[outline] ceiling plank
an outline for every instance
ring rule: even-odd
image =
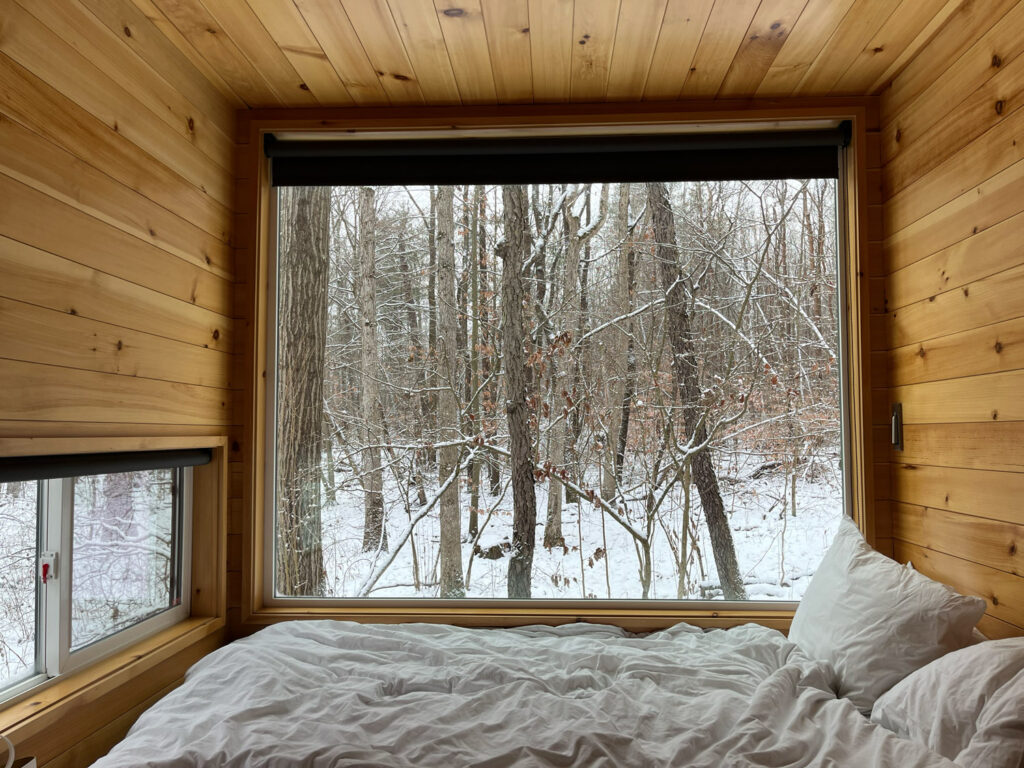
[[[790,95],[796,88],[826,43],[847,14],[855,0],[809,0],[805,8],[756,91],[758,97],[777,97]]]
[[[460,95],[435,7],[430,0],[388,0],[388,4],[424,97],[429,104],[443,105],[460,104]]]
[[[200,58],[208,62],[242,98],[248,106],[279,106],[285,104],[271,86],[252,65],[226,32],[198,0],[154,0],[154,4],[175,27]]]
[[[666,10],[667,0],[649,0],[642,3],[623,3],[620,8],[607,89],[607,100],[638,100],[643,93]]]
[[[644,100],[671,100],[677,98],[689,73],[690,67],[714,4],[714,0],[669,0],[662,23],[643,92]]]
[[[533,97],[535,102],[567,102],[570,97],[571,74],[573,42],[573,0],[529,0],[530,35],[533,82]]]
[[[481,103],[492,104],[497,102],[497,97],[485,28],[479,0],[433,0],[463,104]]]
[[[531,51],[531,33],[528,0],[482,0],[482,8],[497,98],[500,103],[530,103],[533,99],[533,81]]]
[[[572,69],[570,88],[571,98],[575,101],[603,101],[606,97],[619,13],[619,0],[583,0],[575,4],[573,26]]]
[[[314,35],[324,53],[340,77],[353,101],[358,105],[388,105],[389,100],[348,18],[336,0],[293,0],[309,28]]]
[[[742,42],[759,4],[759,0],[717,0],[710,15],[680,94],[681,98],[711,98],[717,93]]]
[[[794,28],[809,0],[763,0],[752,21],[718,92],[719,97],[749,96],[754,94]]]
[[[247,0],[250,7],[317,100],[321,105],[346,106],[354,103],[342,81],[293,2],[284,3],[279,0]]]
[[[388,5],[385,0],[341,0],[345,12],[362,45],[373,68],[391,102],[403,104],[423,104],[425,100]]]
[[[201,0],[202,3],[254,68],[268,83],[283,103],[304,106],[317,105],[317,100],[303,82],[301,77],[247,4],[236,0]]]

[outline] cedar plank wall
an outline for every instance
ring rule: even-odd
[[[233,420],[233,255],[230,242],[235,105],[219,93],[130,1],[123,0],[0,0],[0,439],[34,437],[226,435]],[[163,664],[145,678],[92,704],[104,716],[85,746],[60,754],[88,735],[78,726],[24,745],[42,763],[69,764],[100,755],[121,737],[138,713],[138,705],[174,683],[194,659],[213,648],[207,641]]]
[[[884,313],[874,317],[873,348],[879,372],[888,364],[888,402],[875,402],[887,414],[890,402],[903,402],[905,449],[891,452],[884,427],[876,436],[876,455],[890,458],[888,483],[895,557],[965,593],[981,595],[990,605],[980,629],[991,636],[1024,635],[1024,155],[1024,2],[967,2],[881,97],[884,218]]]

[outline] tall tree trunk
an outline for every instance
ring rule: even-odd
[[[479,227],[480,207],[483,197],[483,186],[475,186],[470,213],[470,303],[471,332],[469,341],[470,363],[470,431],[474,434],[479,434],[482,430],[480,398],[477,392],[480,386],[480,278],[482,255]],[[470,463],[470,483],[471,491],[468,532],[470,538],[475,539],[479,530],[478,512],[480,501],[480,487],[481,459],[475,456]]]
[[[614,472],[617,484],[620,484],[627,444],[632,402],[636,392],[637,376],[635,341],[635,320],[630,319],[627,326],[628,334],[626,352],[625,385],[622,392],[621,411],[616,448]],[[627,310],[632,310],[631,299],[635,289],[636,255],[635,244],[631,242],[627,255]]]
[[[320,455],[327,318],[330,189],[326,187],[281,188],[281,222],[279,264],[279,344],[277,410],[276,590],[281,595],[318,596],[324,593],[324,567],[322,549],[320,501]]]
[[[707,429],[702,416],[698,368],[693,346],[693,337],[680,268],[678,263],[674,217],[666,185],[661,182],[648,182],[647,189],[656,245],[656,258],[660,280],[666,295],[665,311],[667,329],[672,350],[671,368],[678,396],[682,404],[684,422],[691,438],[698,443],[707,441]],[[731,600],[745,600],[745,592],[738,566],[730,528],[724,509],[710,450],[709,446],[692,456],[692,470],[707,522],[716,564],[725,598]]]
[[[383,501],[383,477],[381,461],[381,412],[378,406],[380,373],[377,340],[376,284],[375,259],[375,194],[372,187],[360,187],[358,191],[358,249],[360,276],[359,283],[359,305],[361,328],[361,342],[360,395],[364,442],[361,467],[364,491],[364,516],[363,551],[388,550]]]
[[[438,410],[441,442],[454,441],[460,437],[459,409],[457,400],[460,382],[457,361],[457,330],[458,326],[455,282],[453,186],[438,187],[436,232],[438,269],[437,282],[439,370],[442,388],[439,398]],[[457,479],[442,494],[440,501],[440,597],[445,598],[457,598],[465,595],[462,572],[459,485]],[[443,483],[458,466],[459,448],[453,445],[439,448],[439,480]]]
[[[499,251],[504,263],[502,277],[502,317],[511,461],[511,481],[513,492],[513,537],[507,584],[509,599],[526,599],[531,597],[532,564],[535,546],[536,506],[534,479],[533,445],[530,433],[527,394],[528,383],[524,347],[527,336],[523,324],[523,308],[525,297],[522,270],[530,245],[526,186],[506,184],[503,188],[504,218],[504,241]]]
[[[430,411],[429,397],[426,391],[427,385],[427,372],[420,332],[420,324],[412,278],[404,247],[405,243],[402,239],[399,244],[399,266],[403,283],[403,300],[406,306],[406,318],[410,343],[410,355],[415,365],[412,386],[420,388],[419,401],[419,413],[413,416],[413,434],[416,444],[421,443],[423,438],[423,428]],[[422,471],[425,456],[423,451],[417,450],[414,454],[412,471],[417,490],[419,506],[428,504]]]
[[[429,213],[426,223],[428,244],[427,329],[427,380],[429,388],[436,388],[438,384],[437,368],[438,364],[437,323],[438,319],[436,286],[437,276],[436,221],[437,214],[436,205],[436,187],[429,186]],[[438,394],[432,390],[428,395],[431,418],[427,423],[432,427],[432,437],[436,437],[438,425]],[[436,462],[436,451],[429,447],[426,452],[426,461],[432,465]]]
[[[606,359],[611,363],[607,366],[605,380],[608,409],[608,433],[602,453],[602,496],[607,499],[615,499],[618,484],[617,457],[623,414],[623,403],[629,403],[625,399],[630,341],[620,330],[611,330],[604,343]],[[629,313],[629,262],[631,254],[631,244],[629,240],[629,208],[630,186],[627,182],[618,185],[614,238],[617,242],[614,289],[610,302],[610,314],[612,318]]]

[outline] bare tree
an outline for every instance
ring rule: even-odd
[[[364,491],[364,518],[363,551],[388,550],[387,533],[384,518],[383,491],[383,475],[381,465],[382,414],[378,404],[380,394],[377,331],[376,281],[375,194],[372,187],[360,187],[358,193],[359,304],[361,327],[361,409],[365,436],[362,454],[362,468]]]
[[[438,187],[436,202],[437,214],[436,230],[437,262],[438,357],[439,373],[443,384],[438,407],[441,441],[455,442],[460,437],[458,400],[459,380],[457,373],[457,332],[458,328],[455,283],[454,216],[454,188],[450,186]],[[450,483],[440,498],[440,596],[444,598],[463,597],[465,593],[462,573],[460,508],[458,482]],[[442,483],[457,469],[459,462],[459,446],[452,444],[441,446],[439,454],[439,477]]]
[[[504,241],[498,249],[503,262],[502,285],[502,318],[504,342],[504,361],[511,461],[511,481],[513,492],[513,542],[508,574],[508,597],[515,599],[530,598],[536,523],[536,503],[534,483],[533,445],[530,432],[527,393],[528,384],[524,345],[527,336],[523,324],[523,307],[526,296],[522,276],[523,265],[530,248],[530,239],[526,186],[506,185],[503,189],[504,217]]]
[[[686,293],[677,255],[675,220],[666,185],[662,182],[647,182],[648,199],[656,243],[656,259],[660,281],[666,297],[665,309],[666,323],[672,354],[671,368],[678,397],[682,404],[684,422],[692,440],[698,444],[707,442],[707,427],[701,403],[698,362],[693,349],[693,337],[687,307]],[[726,516],[709,446],[692,456],[692,470],[707,522],[717,569],[725,597],[730,600],[745,600],[745,591],[739,571],[730,527]]]
[[[279,331],[278,387],[277,518],[276,590],[284,595],[319,595],[323,593],[323,565],[320,502],[320,455],[327,317],[328,252],[330,189],[325,187],[281,188],[278,327]]]

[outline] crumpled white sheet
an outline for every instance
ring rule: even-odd
[[[755,625],[705,632],[684,624],[645,636],[633,636],[618,628],[586,624],[484,631],[431,624],[379,625],[329,621],[306,621],[277,624],[206,656],[188,672],[185,683],[141,716],[124,741],[94,765],[100,768],[151,766],[617,766],[707,766],[928,768],[955,765],[939,755],[867,721],[848,700],[837,699],[828,686],[832,671],[826,663],[810,661],[779,632]]]

